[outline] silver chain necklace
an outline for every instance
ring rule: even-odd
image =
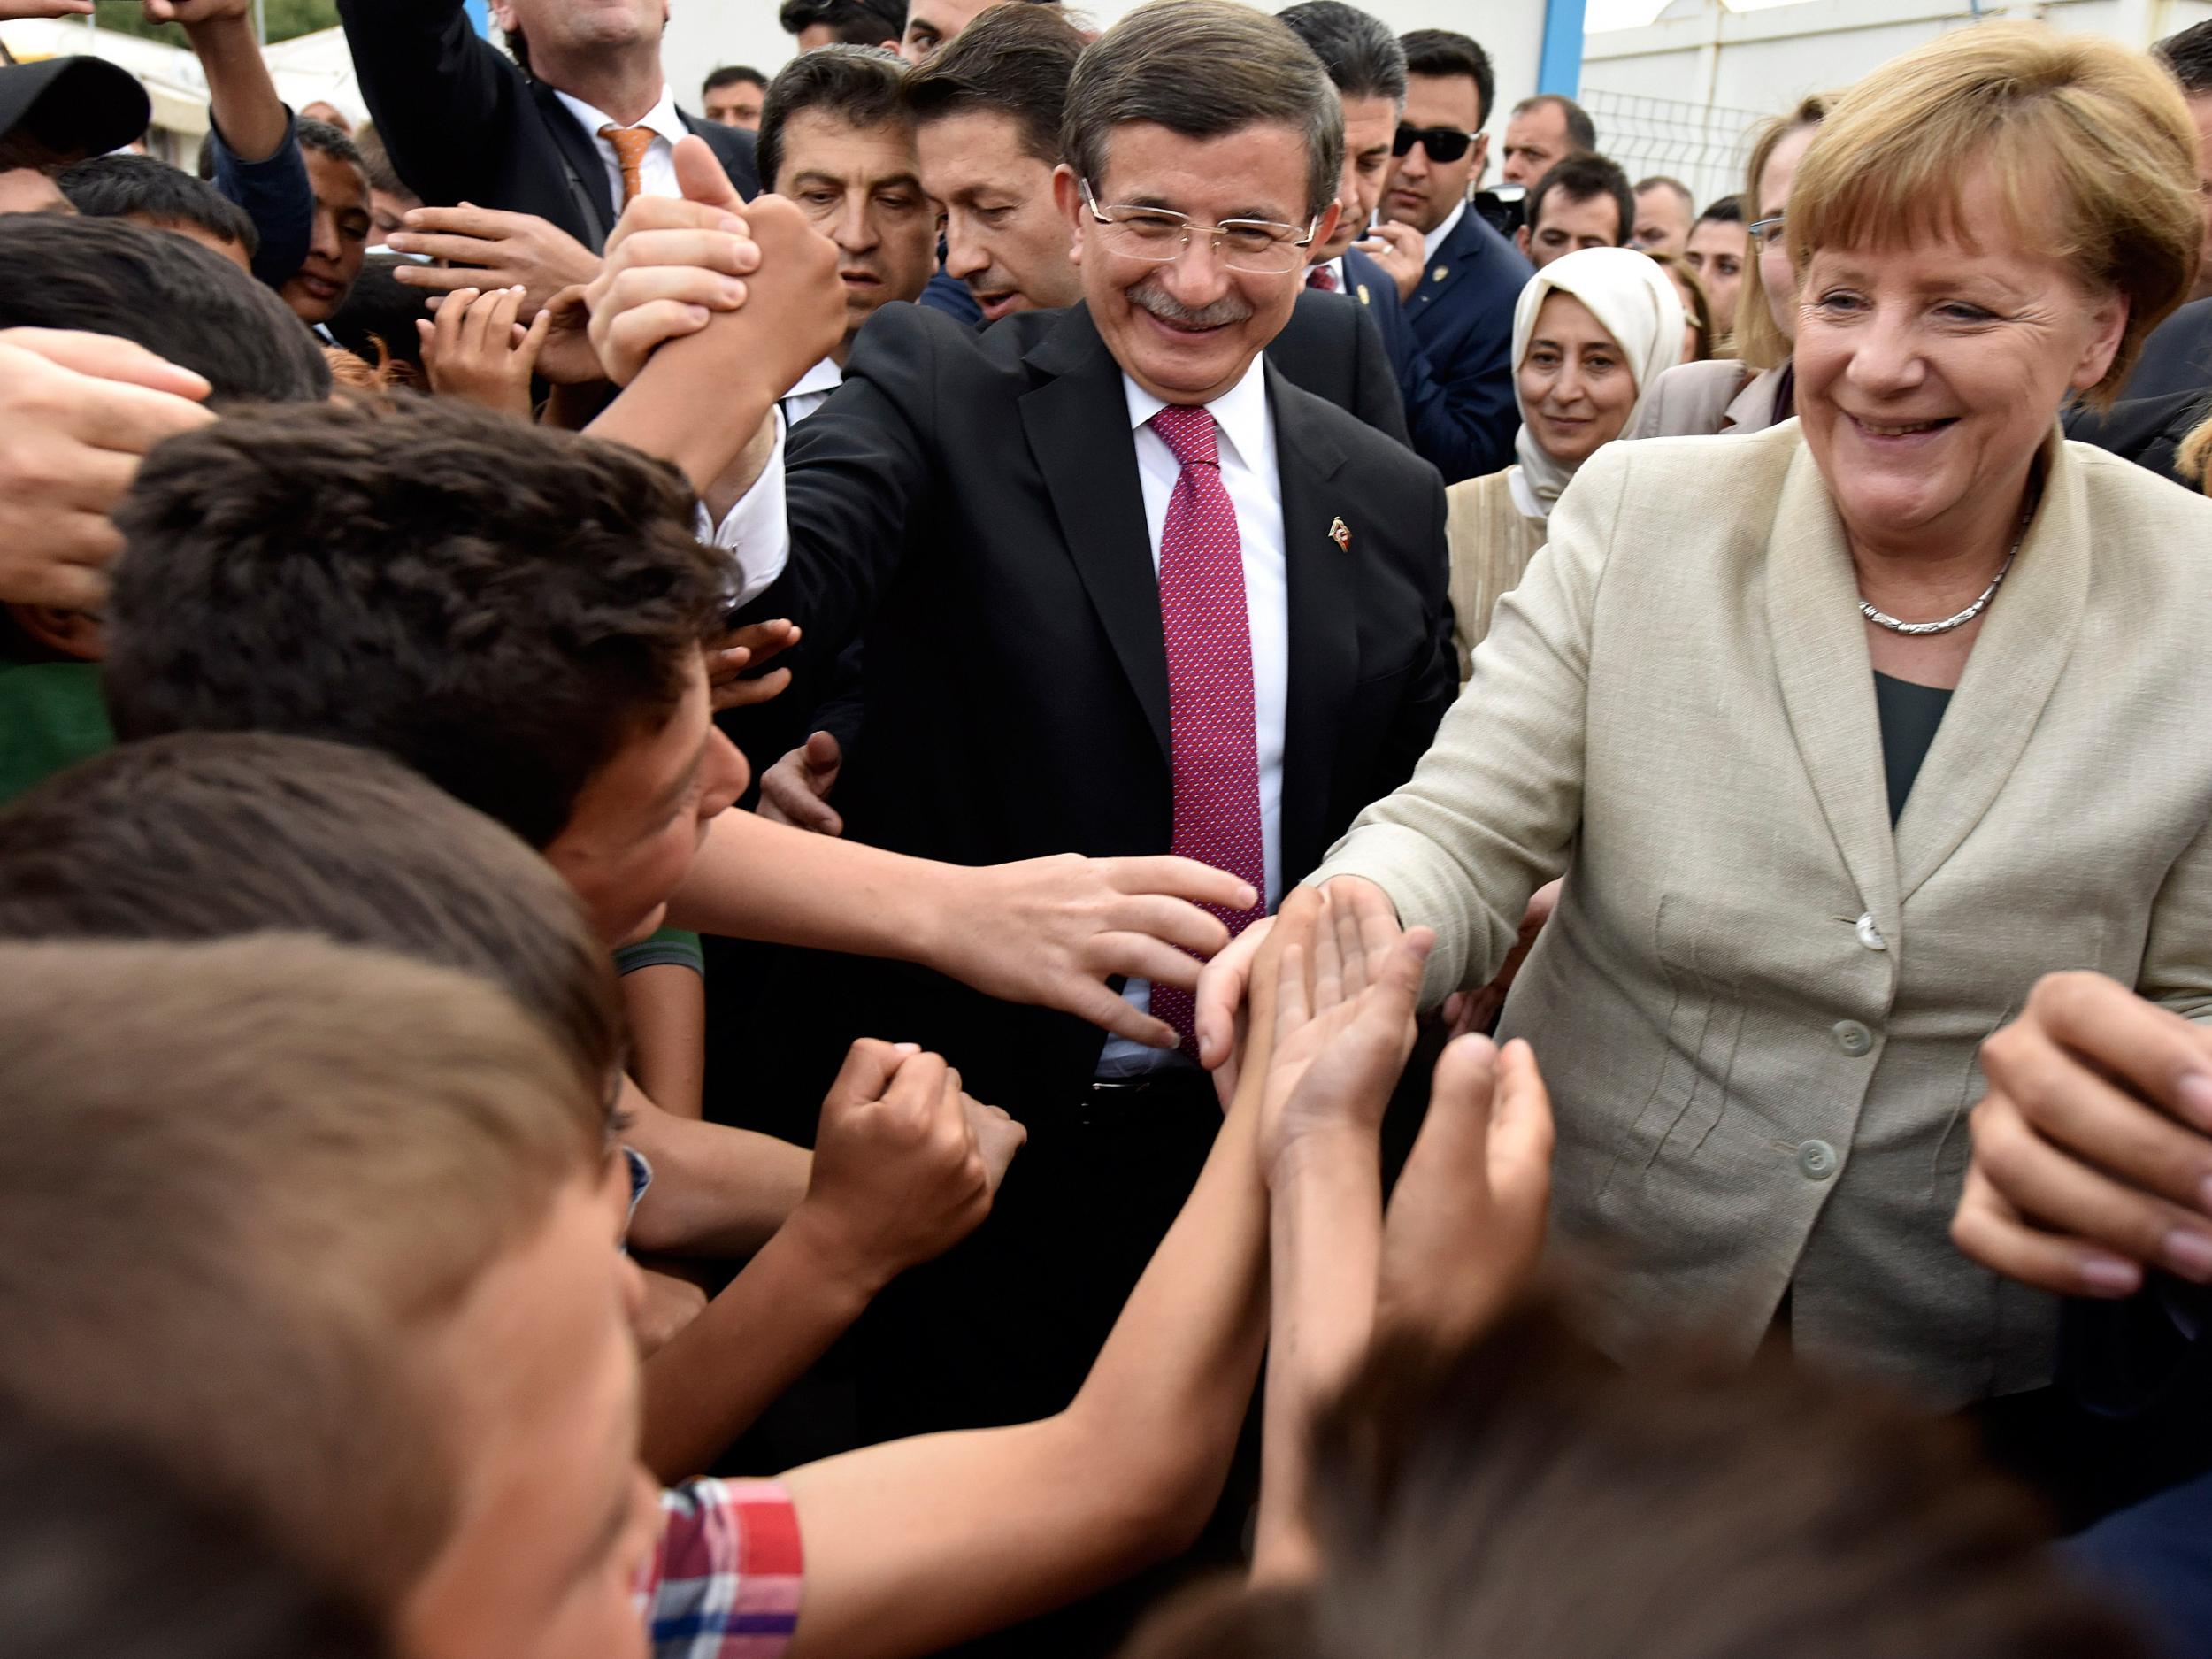
[[[2025,519],[2002,566],[1979,596],[1966,608],[1943,619],[1910,624],[1886,613],[1862,597],[1856,602],[1863,615],[1876,626],[1903,636],[1931,636],[1952,632],[1974,619],[1986,608],[2013,565],[2026,527]]]

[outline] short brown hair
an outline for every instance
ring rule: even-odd
[[[147,457],[114,517],[127,543],[115,565],[104,681],[118,734],[127,740],[180,730],[274,730],[387,751],[541,849],[561,833],[589,778],[638,734],[663,726],[700,671],[703,643],[720,634],[728,587],[727,564],[693,535],[694,496],[674,468],[622,446],[519,423],[449,398],[409,398],[349,407],[328,403],[234,415],[163,443]]]
[[[396,1608],[438,1552],[453,1521],[455,1456],[410,1333],[430,1330],[464,1299],[487,1267],[541,1227],[558,1193],[603,1157],[573,1068],[503,993],[467,975],[304,937],[267,934],[208,944],[44,943],[0,945],[0,1094],[6,1139],[0,1172],[0,1393],[50,1422],[140,1446],[196,1493],[262,1520],[321,1580],[380,1610]]]
[[[2084,289],[2124,296],[2130,312],[2119,349],[2089,401],[2108,405],[2130,373],[2145,337],[2192,289],[2204,233],[2197,135],[2174,79],[2150,57],[2103,38],[2026,22],[1983,24],[1946,34],[1875,70],[1839,98],[1795,176],[1786,227],[1792,261],[1799,269],[1822,246],[1892,245],[1955,232],[1963,211],[1963,184],[1983,165],[1995,172],[1999,202],[2016,235],[2066,260]]]
[[[1740,287],[1733,334],[1735,353],[1747,366],[1763,371],[1778,368],[1791,357],[1791,343],[1775,324],[1763,289],[1758,247],[1749,247]],[[1763,213],[1759,195],[1760,180],[1778,146],[1791,134],[1822,124],[1834,101],[1830,94],[1812,94],[1802,98],[1792,109],[1756,127],[1747,163],[1746,189],[1740,204],[1741,220],[1747,224],[1757,220]]]
[[[189,733],[124,745],[50,779],[0,812],[0,939],[213,940],[271,930],[310,933],[470,972],[503,988],[553,1033],[587,1084],[604,1094],[624,1056],[624,1025],[611,960],[571,888],[549,864],[511,833],[385,755],[334,743],[267,733]]]
[[[1059,163],[1063,120],[1071,78],[1086,45],[1082,33],[1057,5],[1004,4],[991,7],[905,78],[904,100],[918,123],[968,113],[995,113],[1015,122],[1025,154],[1049,166]]]
[[[1130,1649],[1133,1659],[1434,1659],[1438,1655],[1669,1655],[1673,1659],[2147,1659],[2150,1650],[2131,1628],[2055,1571],[2033,1500],[1978,1464],[1968,1429],[1771,1358],[1747,1373],[1692,1362],[1623,1371],[1540,1307],[1512,1313],[1496,1332],[1458,1355],[1402,1341],[1384,1344],[1318,1431],[1312,1490],[1325,1567],[1310,1589],[1263,1595],[1218,1591]]]
[[[1342,161],[1343,136],[1341,101],[1320,61],[1288,26],[1234,0],[1154,0],[1125,16],[1082,53],[1070,83],[1061,151],[1094,188],[1104,188],[1109,147],[1116,127],[1153,123],[1191,140],[1217,138],[1256,124],[1283,124],[1303,133],[1308,154],[1307,212],[1317,217],[1335,199]]]

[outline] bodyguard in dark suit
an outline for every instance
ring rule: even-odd
[[[1406,315],[1451,406],[1467,430],[1478,435],[1470,448],[1497,457],[1463,473],[1448,467],[1447,478],[1484,475],[1509,463],[1518,418],[1513,395],[1510,348],[1514,306],[1532,272],[1526,260],[1469,206],[1468,193],[1479,180],[1487,157],[1484,126],[1494,97],[1494,78],[1487,56],[1474,40],[1455,32],[1425,28],[1401,36],[1408,70],[1405,110],[1394,147],[1395,160],[1384,190],[1382,210],[1386,219],[1420,235],[1418,272],[1410,291],[1401,290]]]
[[[675,139],[695,133],[712,147],[741,194],[749,197],[760,190],[752,133],[703,121],[677,109],[662,77],[659,44],[666,17],[664,0],[634,0],[618,13],[567,0],[495,0],[493,12],[526,70],[475,32],[459,0],[341,0],[340,12],[363,96],[396,169],[428,205],[470,204],[541,216],[595,251],[603,245],[628,195],[676,193],[670,152]],[[602,136],[611,127],[633,136]]]
[[[1068,94],[1071,160],[1054,182],[1079,247],[1084,304],[1011,316],[979,335],[926,308],[888,307],[858,337],[841,389],[802,425],[719,530],[752,585],[786,561],[749,611],[803,625],[795,685],[865,628],[864,763],[840,788],[848,835],[964,862],[1072,851],[1185,852],[1243,876],[1269,904],[1310,867],[1363,804],[1409,772],[1456,689],[1445,591],[1442,489],[1433,469],[1342,411],[1301,391],[1258,354],[1294,308],[1309,234],[1328,231],[1341,141],[1338,100],[1316,63],[1281,25],[1230,0],[1135,12],[1084,55]],[[861,1406],[875,1433],[1026,1417],[1064,1406],[1141,1268],[1187,1190],[1219,1118],[1210,1079],[1189,1062],[897,968],[831,959],[812,988],[816,1007],[946,1053],[975,1094],[1003,1103],[1031,1127],[1022,1171],[973,1244],[895,1288],[872,1328]],[[1124,993],[1187,1035],[1188,1010],[1134,983]]]
[[[1500,469],[1509,463],[1518,417],[1503,370],[1509,344],[1501,341],[1497,360],[1462,382],[1445,374],[1402,310],[1401,287],[1388,267],[1353,243],[1370,227],[1391,171],[1409,81],[1405,51],[1381,20],[1340,0],[1305,0],[1279,14],[1323,63],[1340,95],[1347,134],[1346,157],[1338,194],[1339,224],[1331,239],[1315,248],[1308,284],[1353,295],[1374,319],[1398,381],[1411,442],[1417,452],[1439,468],[1447,484]]]

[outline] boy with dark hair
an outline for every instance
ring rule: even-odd
[[[311,229],[305,259],[278,291],[298,319],[326,335],[324,326],[344,302],[361,267],[372,234],[370,180],[360,153],[349,135],[322,122],[301,119],[295,127],[315,201]]]
[[[623,1064],[623,1025],[606,952],[558,875],[508,832],[385,755],[300,737],[201,732],[127,744],[53,779],[0,815],[0,939],[209,940],[277,931],[303,932],[460,970],[500,987],[546,1026],[580,1072],[610,1094]],[[879,1283],[955,1241],[987,1204],[972,1157],[994,1179],[1015,1145],[1004,1116],[965,1098],[940,1060],[860,1044],[822,1110],[812,1178],[792,1217],[693,1330],[652,1356],[646,1371],[646,1449],[654,1466],[682,1473],[710,1458],[802,1370],[854,1315],[846,1288]],[[662,1187],[692,1185],[729,1132],[697,1125],[658,1137]],[[902,1141],[887,1137],[892,1094],[934,1132]],[[633,1236],[667,1235],[648,1188]]]
[[[258,233],[243,210],[208,183],[150,157],[121,153],[89,158],[64,171],[57,183],[80,215],[95,218],[122,218],[151,228],[171,231],[200,243],[250,272],[259,244]]]
[[[1550,168],[1529,192],[1526,222],[1517,234],[1517,246],[1537,269],[1571,251],[1585,248],[1629,246],[1634,226],[1635,202],[1629,180],[1621,168],[1607,157],[1577,152]]]
[[[127,338],[208,379],[215,399],[263,402],[313,400],[327,396],[331,380],[324,359],[274,297],[230,261],[205,249],[120,219],[21,214],[0,216],[0,326],[82,330]]]

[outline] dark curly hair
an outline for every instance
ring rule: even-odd
[[[623,448],[518,423],[445,399],[243,412],[162,445],[149,456],[115,517],[127,544],[115,566],[105,679],[116,732],[126,740],[183,730],[263,730],[349,742],[388,752],[541,849],[564,829],[584,783],[627,741],[664,723],[697,669],[701,644],[718,631],[726,597],[723,564],[693,538],[694,498],[672,467]]]

